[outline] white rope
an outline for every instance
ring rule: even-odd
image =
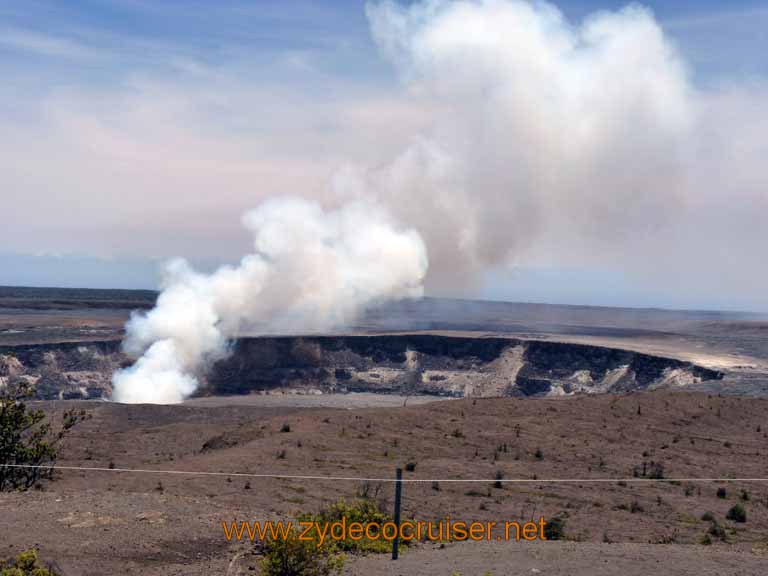
[[[394,477],[378,478],[335,476],[251,473],[145,469],[98,467],[29,465],[19,464],[1,464],[0,467],[35,469],[49,469],[75,471],[181,475],[193,476],[240,477],[270,479],[309,480],[363,482],[398,482]],[[540,479],[504,478],[500,479],[454,478],[402,478],[402,483],[497,483],[523,484],[584,483],[640,483],[707,482],[768,482],[768,478],[659,478],[631,478],[544,478]]]

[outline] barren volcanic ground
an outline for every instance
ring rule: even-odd
[[[220,521],[286,519],[336,500],[366,493],[391,509],[393,485],[380,482],[245,478],[234,473],[268,473],[392,478],[396,466],[414,463],[406,479],[493,479],[499,470],[506,478],[530,480],[524,484],[429,482],[404,485],[405,515],[419,520],[458,519],[499,521],[564,517],[567,542],[523,543],[514,542],[423,544],[405,553],[401,567],[381,558],[353,559],[348,563],[349,574],[485,574],[580,574],[640,573],[689,574],[765,574],[768,569],[768,487],[765,483],[674,480],[700,478],[766,478],[766,416],[768,400],[661,392],[624,395],[594,395],[571,398],[462,399],[408,407],[360,409],[262,407],[257,405],[195,406],[130,406],[86,401],[80,404],[93,415],[67,440],[60,466],[225,472],[214,477],[105,471],[91,472],[62,470],[39,491],[0,495],[0,540],[6,555],[35,544],[44,558],[58,563],[65,574],[250,574],[257,561],[252,545],[225,542]],[[725,530],[724,541],[714,537],[711,547],[700,544],[713,523],[701,517],[708,511]],[[747,509],[746,523],[727,521],[726,511],[739,502]],[[562,478],[614,479],[605,483],[557,483]],[[661,470],[666,482],[640,482],[653,470]],[[43,403],[54,416],[73,402]]]
[[[295,389],[307,392],[371,391],[375,392],[467,396],[570,394],[585,392],[618,392],[649,388],[672,387],[726,394],[761,395],[768,393],[768,324],[763,316],[741,313],[687,312],[425,299],[392,304],[370,312],[347,335],[257,338],[243,332],[230,358],[217,364],[211,373],[200,376],[206,383],[200,394],[243,393],[279,389]],[[119,341],[130,311],[150,308],[156,295],[151,292],[14,288],[0,288],[0,378],[23,377],[35,384],[40,398],[99,398],[110,395],[111,372],[131,361],[120,353]]]
[[[103,396],[113,370],[130,362],[119,351],[122,326],[131,310],[151,307],[154,292],[0,289],[0,379],[25,378],[36,386],[43,407],[55,421],[67,407],[80,406],[92,415],[66,439],[55,480],[27,493],[0,493],[0,559],[34,545],[67,576],[119,574],[166,575],[254,574],[258,559],[251,544],[225,541],[220,521],[289,519],[337,500],[365,494],[392,508],[393,484],[359,478],[393,478],[395,467],[410,465],[404,485],[405,515],[418,520],[519,521],[541,516],[564,519],[565,541],[418,544],[395,563],[382,556],[348,559],[347,574],[566,574],[768,574],[768,483],[730,479],[767,478],[768,393],[768,322],[756,315],[428,300],[398,303],[370,313],[346,335],[255,338],[243,333],[230,357],[206,376],[202,396],[179,406],[123,405],[73,398]],[[346,477],[343,481],[244,477],[247,473]],[[727,511],[738,503],[746,509],[746,523],[726,519]],[[497,474],[522,482],[493,485]],[[223,475],[169,474],[162,471],[215,472]],[[104,468],[99,471],[67,470],[66,466]]]

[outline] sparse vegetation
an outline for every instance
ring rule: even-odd
[[[317,522],[321,524],[339,522],[345,519],[347,524],[358,523],[365,525],[371,523],[382,525],[393,520],[391,516],[382,510],[375,500],[360,498],[350,502],[340,500],[326,508],[316,515],[311,514],[302,516],[300,520]],[[357,540],[349,538],[343,540],[333,540],[328,544],[338,551],[357,553],[366,553],[370,552],[383,553],[391,550],[391,543],[384,539],[374,540],[364,538]],[[407,541],[402,543],[407,546]]]
[[[565,514],[561,514],[553,517],[548,520],[544,528],[544,535],[547,540],[562,540],[565,536]]]
[[[665,472],[664,465],[660,462],[656,462],[650,461],[650,468],[648,473],[648,477],[652,479],[665,479]]]
[[[261,575],[266,576],[327,576],[340,573],[344,564],[344,556],[329,546],[317,547],[313,541],[299,540],[294,529],[292,537],[285,539],[279,538],[266,540],[264,554],[261,564]]]
[[[36,550],[31,549],[21,553],[13,560],[3,565],[0,565],[0,576],[58,576],[51,567],[41,567],[38,562],[38,556]]]
[[[748,492],[746,490],[742,490],[740,498],[742,501],[746,502],[750,500],[750,496]]]
[[[283,433],[289,433],[291,430],[291,428],[289,424],[287,423],[283,423],[280,429],[280,432]]]
[[[391,548],[391,543],[383,539],[373,540],[365,538],[359,539],[348,538],[344,540],[326,539],[320,547],[315,540],[299,540],[294,529],[291,538],[285,539],[270,539],[265,543],[264,554],[261,564],[261,574],[265,576],[327,576],[340,573],[345,561],[345,553],[379,553],[388,552]],[[330,525],[335,522],[359,523],[363,525],[376,522],[380,525],[393,521],[392,517],[381,510],[378,504],[372,499],[359,498],[350,503],[340,500],[317,514],[306,514],[299,517],[299,521],[314,522]],[[409,544],[404,541],[403,545]]]
[[[718,498],[722,499],[726,499],[727,497],[727,491],[725,487],[720,487],[719,489],[718,487],[716,494]]]
[[[736,504],[727,511],[726,517],[727,519],[738,523],[742,523],[746,522],[747,518],[746,511],[741,504]]]
[[[37,484],[40,480],[52,478],[59,444],[76,424],[88,417],[84,411],[70,410],[64,412],[60,426],[55,427],[44,411],[30,409],[25,402],[33,393],[32,387],[24,383],[10,383],[0,389],[0,491],[9,490],[26,490]]]
[[[711,523],[710,527],[707,534],[722,541],[727,541],[727,535],[725,529],[718,523],[716,519],[713,519]]]

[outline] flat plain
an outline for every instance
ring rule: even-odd
[[[748,480],[768,477],[768,400],[765,393],[766,323],[760,316],[736,315],[506,305],[504,318],[497,304],[431,302],[423,305],[420,319],[402,304],[379,318],[374,314],[353,329],[354,333],[427,331],[595,342],[664,353],[726,370],[725,379],[677,391],[666,390],[553,398],[467,398],[438,401],[434,398],[368,394],[302,396],[293,394],[203,397],[175,406],[121,405],[100,401],[37,401],[54,421],[68,408],[81,407],[92,417],[77,427],[63,446],[55,479],[29,492],[0,494],[0,558],[34,546],[66,576],[117,574],[257,574],[258,546],[248,542],[227,542],[220,523],[236,520],[288,520],[340,500],[366,496],[392,510],[394,469],[405,466],[404,515],[417,520],[518,521],[541,517],[563,519],[564,540],[548,542],[473,542],[423,543],[410,547],[396,563],[384,555],[349,558],[347,574],[571,574],[768,574],[768,483]],[[151,307],[152,294],[76,298],[71,294],[19,295],[17,290],[0,311],[1,344],[10,345],[94,340],[94,329],[102,339],[119,339],[130,309]],[[738,503],[747,511],[746,523],[727,519],[728,511]],[[264,477],[251,475],[344,477],[339,480]],[[401,316],[411,317],[399,330],[393,323]]]

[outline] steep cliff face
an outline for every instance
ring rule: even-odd
[[[13,380],[19,379],[33,385],[38,399],[95,399],[111,396],[111,374],[120,367],[130,364],[129,359],[120,353],[120,341],[99,341],[97,342],[81,342],[9,346],[0,346],[0,388]]]
[[[585,393],[611,393],[658,387],[673,387],[722,378],[721,373],[677,360],[616,349],[584,345],[502,338],[451,337],[426,334],[407,335],[243,338],[233,343],[232,353],[227,359],[216,363],[203,379],[201,394],[241,394],[278,389],[294,389],[309,392],[336,392],[365,391],[381,393],[426,394],[449,396],[537,396]],[[114,371],[131,363],[121,352],[118,341],[106,341],[0,347],[0,387],[15,379],[22,379],[34,385],[38,398],[108,398],[111,394],[111,376]]]
[[[451,337],[425,334],[376,336],[243,338],[237,341],[229,358],[215,364],[207,379],[206,392],[211,393],[246,393],[277,388],[314,389],[321,391],[367,391],[383,393],[413,393],[457,396],[552,395],[617,392],[666,386],[679,386],[723,377],[721,373],[680,361],[622,350],[584,345],[500,338]]]

